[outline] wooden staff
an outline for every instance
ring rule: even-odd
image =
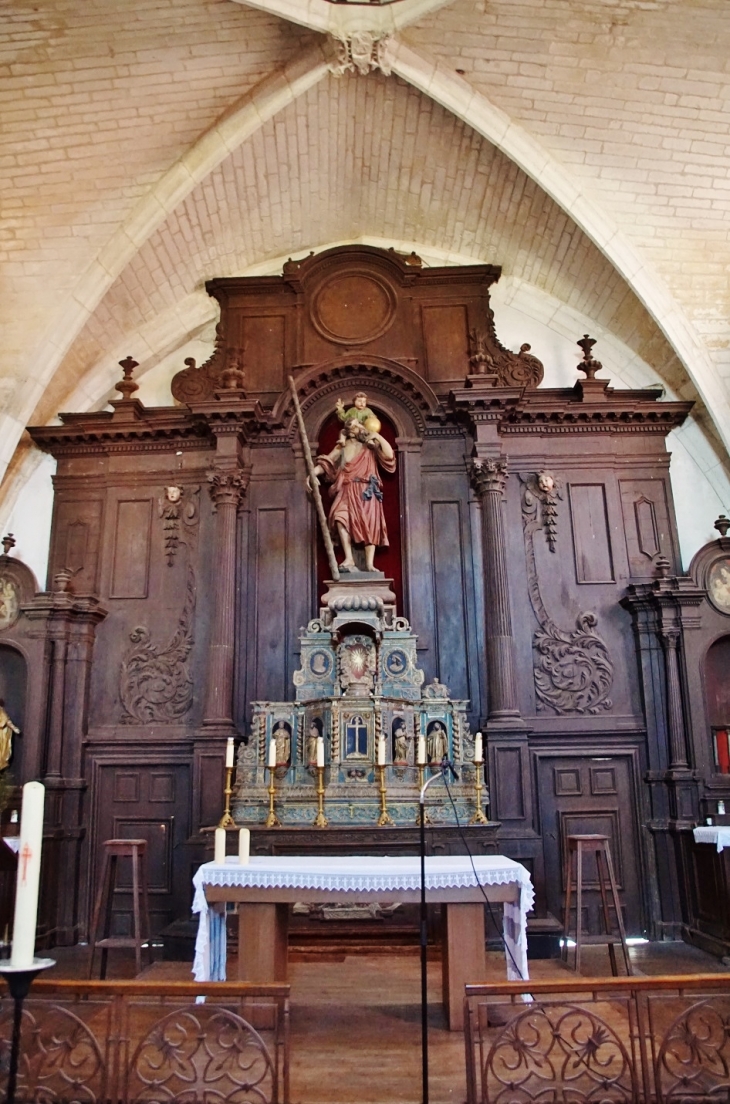
[[[307,435],[303,417],[293,377],[289,376],[288,380],[293,402],[311,488],[326,550],[333,581],[339,581],[340,576],[330,532],[328,526],[317,477],[314,472],[315,467]]]

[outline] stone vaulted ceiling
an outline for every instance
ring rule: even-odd
[[[202,286],[208,277],[280,269],[281,258],[353,239],[412,249],[443,262],[485,261],[502,265],[504,274],[572,308],[634,352],[677,393],[699,398],[726,449],[730,439],[730,27],[725,0],[397,0],[385,4],[332,4],[325,0],[37,0],[33,5],[8,0],[0,18],[0,169],[2,173],[0,407],[0,463],[19,476],[24,425],[52,418],[59,409],[103,404],[118,373],[114,360],[131,351],[144,369],[199,334],[215,315]]]

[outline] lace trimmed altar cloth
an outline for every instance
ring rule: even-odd
[[[200,866],[193,879],[195,892],[192,910],[200,915],[192,973],[197,981],[226,980],[226,947],[225,902],[210,904],[205,895],[205,886],[301,889],[304,900],[308,890],[352,893],[355,901],[359,893],[383,893],[390,897],[420,891],[420,858],[416,856],[397,857],[383,856],[253,856],[248,865],[240,865],[234,855],[223,864],[207,863]],[[526,915],[534,906],[534,893],[529,872],[520,863],[503,856],[474,856],[473,861],[467,856],[439,856],[425,858],[426,898],[434,890],[473,890],[478,886],[516,884],[519,888],[518,901],[503,904],[503,931],[509,980],[528,980]]]
[[[694,839],[696,843],[706,843],[715,844],[718,852],[720,852],[726,847],[730,847],[730,826],[698,826],[693,831]]]

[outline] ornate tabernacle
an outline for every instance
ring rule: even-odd
[[[239,824],[264,824],[268,808],[268,760],[271,741],[277,747],[277,818],[282,825],[312,825],[316,802],[318,737],[323,737],[325,747],[327,818],[331,824],[375,824],[381,810],[378,771],[378,741],[384,740],[388,817],[396,826],[416,823],[419,796],[418,737],[425,738],[427,770],[436,770],[444,756],[456,764],[460,779],[449,783],[460,821],[465,825],[475,814],[474,740],[466,714],[468,702],[451,700],[448,688],[436,679],[424,687],[424,672],[417,666],[416,637],[406,619],[397,616],[391,582],[379,572],[352,572],[338,583],[330,582],[319,614],[300,635],[302,666],[294,675],[295,702],[252,702],[251,739],[239,749],[234,817]],[[454,810],[447,795],[430,792],[429,815],[431,823],[454,824]]]

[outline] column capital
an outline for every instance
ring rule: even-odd
[[[469,467],[469,473],[471,482],[477,494],[481,498],[488,493],[503,495],[508,477],[507,461],[491,458],[474,458]]]
[[[214,470],[209,472],[207,476],[210,494],[214,505],[214,511],[221,505],[231,505],[238,508],[245,496],[250,479],[250,471],[243,469],[236,469],[232,470]]]

